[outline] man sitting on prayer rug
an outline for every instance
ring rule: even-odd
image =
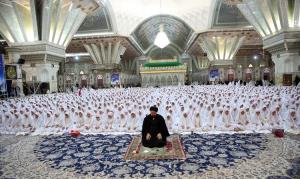
[[[145,117],[143,122],[142,131],[142,142],[143,146],[151,148],[156,147],[164,147],[166,144],[166,138],[171,135],[169,133],[164,119],[161,115],[157,114],[158,109],[156,106],[152,106],[151,108],[150,106],[150,114]]]

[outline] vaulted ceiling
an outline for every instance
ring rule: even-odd
[[[151,48],[153,45],[156,36],[159,31],[159,27],[161,23],[162,24],[164,28],[164,30],[168,36],[169,39],[172,44],[171,45],[175,46],[179,51],[183,51],[185,47],[187,42],[192,34],[194,33],[192,29],[183,21],[173,16],[165,15],[159,15],[161,16],[156,16],[148,19],[146,20],[137,27],[131,35],[132,35],[135,40],[141,47],[144,51],[148,52]]]
[[[168,54],[182,53],[190,48],[191,43],[196,39],[197,34],[201,33],[210,29],[250,28],[249,22],[245,19],[239,11],[236,6],[229,5],[223,0],[207,0],[203,1],[195,0],[191,0],[187,1],[183,0],[126,0],[102,0],[101,3],[104,4],[104,8],[86,18],[84,22],[79,29],[75,37],[80,36],[95,34],[106,36],[108,34],[114,36],[124,36],[128,38],[141,53],[148,55],[151,53],[152,55],[159,51],[153,44],[156,35],[159,31],[159,25],[164,24],[164,29],[170,39],[171,43],[168,47],[164,49],[165,56]]]
[[[104,7],[100,9],[86,18],[67,49],[67,52],[80,52],[84,51],[84,48],[75,48],[76,44],[80,46],[78,38],[83,39],[89,39],[94,38],[98,40],[110,38],[115,39],[119,38],[123,41],[130,43],[130,49],[135,49],[125,53],[128,57],[133,58],[137,55],[141,54],[155,56],[171,56],[175,54],[180,54],[184,52],[195,53],[201,53],[201,48],[197,47],[198,36],[206,32],[214,31],[215,32],[229,31],[238,29],[245,30],[252,29],[247,20],[242,15],[235,5],[228,5],[228,0],[150,0],[98,0]],[[172,43],[162,51],[153,45],[156,34],[158,33],[160,24],[164,24],[165,31]],[[261,43],[261,39],[257,38],[253,38],[251,43],[257,44]]]

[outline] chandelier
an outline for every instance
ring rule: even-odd
[[[170,42],[167,35],[164,31],[164,27],[163,24],[160,24],[160,30],[157,35],[155,39],[154,44],[160,48],[163,48],[170,44]]]
[[[157,35],[156,36],[154,43],[157,46],[162,49],[165,47],[170,44],[170,42],[168,37],[164,30],[164,27],[162,23],[162,18],[160,18],[161,23],[160,23],[159,27],[159,31]],[[162,14],[161,11],[162,7],[161,2],[161,0],[160,1],[160,14]]]

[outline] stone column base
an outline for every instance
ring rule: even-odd
[[[57,63],[46,63],[42,64],[33,64],[35,65],[28,64],[24,64],[22,67],[22,68],[26,73],[26,82],[33,82],[34,80],[34,83],[42,83],[44,82],[49,83],[49,89],[50,93],[54,92],[58,92],[57,75],[58,70],[59,68],[59,64]]]

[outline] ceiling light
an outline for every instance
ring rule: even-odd
[[[163,24],[160,24],[160,30],[155,39],[154,44],[160,48],[163,48],[170,44],[170,42],[167,35],[164,31]]]

